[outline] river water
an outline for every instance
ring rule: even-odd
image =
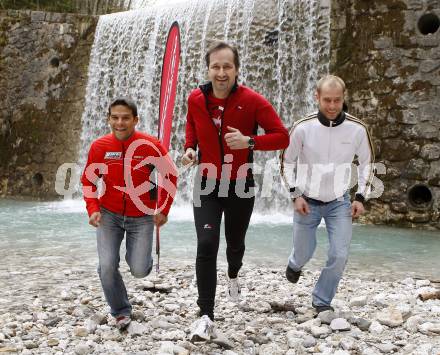
[[[12,273],[16,270],[25,269],[32,265],[47,266],[48,276],[53,268],[67,268],[80,264],[96,265],[97,261],[94,228],[88,225],[84,202],[80,200],[70,200],[58,202],[34,202],[7,200],[0,200],[0,255],[2,262],[0,271]],[[437,232],[415,230],[376,226],[355,225],[349,261],[347,268],[353,273],[365,276],[393,279],[404,278],[408,276],[439,280],[440,276],[440,238]],[[245,259],[245,264],[277,269],[284,268],[291,249],[291,216],[282,214],[266,215],[254,213],[248,232]],[[192,219],[192,207],[188,206],[173,206],[168,224],[161,229],[161,260],[168,264],[175,261],[193,263],[195,259],[196,245],[195,231]],[[311,269],[315,269],[324,265],[327,245],[325,224],[318,229],[318,247],[314,257],[307,267]],[[225,263],[225,243],[222,239],[219,255],[220,266]]]

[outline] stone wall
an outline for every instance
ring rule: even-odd
[[[376,1],[352,0],[334,0],[332,4],[332,56],[331,71],[343,77],[348,87],[348,101],[349,111],[366,122],[372,133],[377,161],[386,165],[386,174],[378,175],[384,184],[384,193],[378,198],[370,202],[366,221],[380,223],[440,228],[439,210],[440,202],[440,61],[440,2],[425,0],[380,0]]]
[[[440,6],[439,1],[425,0],[332,0],[331,4],[332,18],[332,55],[331,71],[343,77],[348,84],[348,111],[364,120],[370,128],[376,152],[376,161],[384,164],[387,173],[377,175],[384,183],[384,193],[378,198],[370,201],[364,222],[435,228],[440,228],[440,118],[440,32],[439,28]],[[64,162],[76,162],[84,101],[88,64],[97,18],[55,13],[3,11],[0,15],[0,138],[0,196],[15,196],[49,198],[57,197],[53,186],[58,167]]]
[[[49,198],[55,198],[54,181],[58,167],[64,162],[76,162],[81,124],[81,115],[83,111],[88,64],[97,18],[79,15],[9,10],[0,12],[0,196],[9,196]]]

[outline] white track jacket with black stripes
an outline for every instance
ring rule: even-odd
[[[281,159],[281,171],[283,178],[289,189],[293,198],[302,195],[324,202],[328,202],[341,197],[349,190],[357,184],[356,200],[363,202],[367,196],[373,176],[373,167],[374,155],[370,138],[367,128],[363,122],[353,116],[343,112],[334,120],[328,120],[322,113],[318,112],[308,116],[296,122],[290,133],[290,146],[283,151]],[[352,166],[356,155],[358,164],[357,168]]]

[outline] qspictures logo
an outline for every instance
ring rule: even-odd
[[[139,211],[149,215],[161,212],[170,200],[176,196],[176,188],[170,179],[172,175],[179,178],[186,177],[194,182],[187,181],[186,186],[193,186],[192,201],[195,207],[201,206],[201,197],[212,193],[216,187],[216,177],[221,176],[218,191],[219,196],[227,196],[230,190],[230,183],[233,155],[229,154],[225,159],[225,163],[220,167],[221,171],[213,164],[203,163],[198,164],[195,174],[183,174],[191,167],[187,165],[177,169],[171,156],[180,157],[179,151],[171,151],[166,155],[162,155],[159,149],[149,141],[144,139],[134,140],[127,150],[123,159],[119,152],[106,152],[104,156],[104,162],[94,163],[87,166],[83,174],[91,184],[83,187],[83,195],[88,198],[98,198],[106,193],[109,188],[121,191],[131,200]],[[375,175],[383,175],[387,172],[385,165],[381,163],[374,163],[360,167],[354,164],[301,164],[291,165],[285,164],[282,175],[286,186],[295,186],[297,191],[302,192],[307,191],[307,195],[312,198],[319,197],[322,186],[325,185],[325,190],[336,198],[357,185],[367,199],[380,197],[385,189],[382,181]],[[245,178],[235,180],[234,193],[241,198],[252,198],[259,192],[261,198],[273,199],[273,190],[280,191],[281,187],[279,164],[276,158],[263,161],[264,165],[244,163],[237,171],[237,176],[245,176],[250,168],[254,176],[261,175],[260,184],[249,188]],[[66,199],[70,199],[77,192],[81,174],[81,169],[78,164],[66,163],[59,167],[56,177],[55,190]],[[108,187],[102,177],[109,173],[115,164],[124,165],[124,186],[113,185]],[[134,177],[144,168],[153,166],[157,174],[135,185]],[[157,207],[153,209],[145,205],[145,194],[156,188],[159,192]],[[145,144],[154,154],[147,156],[138,153]],[[201,175],[214,177],[210,179],[200,179]],[[288,197],[290,193],[286,192],[284,196]]]

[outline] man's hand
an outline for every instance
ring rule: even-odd
[[[247,149],[249,146],[249,141],[250,137],[249,136],[245,136],[237,129],[229,126],[227,127],[230,132],[225,134],[225,140],[229,148],[233,150],[243,149]]]
[[[308,204],[304,198],[300,196],[301,197],[297,197],[294,202],[294,209],[299,213],[304,216],[310,213],[310,209],[308,205]]]
[[[89,224],[95,227],[98,227],[100,225],[101,219],[101,212],[94,212],[89,218]]]
[[[362,203],[358,201],[354,201],[353,200],[351,209],[352,211],[352,218],[357,218],[362,215],[365,211],[364,207]]]
[[[167,223],[168,217],[165,215],[161,213],[159,213],[153,216],[153,220],[156,226],[156,227],[160,227],[166,223]]]
[[[183,165],[186,165],[190,163],[194,164],[196,161],[196,153],[194,149],[190,148],[188,148],[183,156],[181,160]]]

